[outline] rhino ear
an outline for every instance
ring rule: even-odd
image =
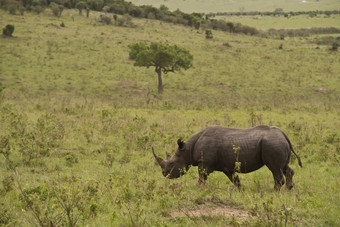
[[[185,144],[180,138],[179,140],[178,138],[177,143],[179,147],[179,149],[183,149]]]

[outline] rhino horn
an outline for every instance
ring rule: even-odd
[[[166,151],[165,151],[167,159],[168,161],[171,157],[170,154]]]
[[[165,161],[161,158],[156,155],[154,151],[154,148],[152,148],[152,151],[154,156],[158,163],[162,168],[163,169],[165,165]]]

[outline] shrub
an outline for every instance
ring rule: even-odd
[[[231,47],[231,45],[227,42],[222,44],[224,45],[223,46],[227,47]]]
[[[206,29],[205,34],[206,39],[212,39],[213,37],[212,31],[211,30],[207,30]]]
[[[112,24],[112,20],[111,17],[110,17],[106,15],[101,14],[100,17],[99,21],[108,25],[111,24]]]
[[[78,163],[78,159],[74,153],[68,153],[65,157],[66,164],[68,167],[72,167],[74,163],[75,164]]]
[[[4,188],[5,192],[8,192],[12,190],[13,189],[14,177],[11,175],[5,175],[2,180],[3,190]]]
[[[94,216],[97,211],[97,205],[95,202],[97,199],[98,187],[98,183],[95,181],[81,182],[77,182],[75,178],[71,177],[65,177],[38,185],[24,188],[19,175],[16,175],[16,179],[19,196],[19,200],[21,201],[23,210],[28,212],[32,215],[32,219],[38,226],[75,226],[80,219],[91,215]],[[0,205],[0,215],[6,212],[2,212]],[[64,222],[64,225],[59,224]],[[66,181],[67,187],[65,184]]]
[[[255,28],[237,23],[235,27],[235,32],[238,33],[242,33],[248,35],[255,35],[259,33],[259,31]]]
[[[3,35],[7,36],[12,37],[12,35],[14,31],[14,25],[12,25],[8,24],[4,29],[3,27]]]
[[[28,165],[35,164],[32,162],[36,162],[40,160],[40,158],[49,155],[51,149],[61,146],[64,136],[65,131],[63,126],[59,119],[55,115],[47,114],[38,118],[36,125],[32,128],[26,128],[26,129],[22,136],[19,137],[17,142],[23,163]]]
[[[234,23],[230,22],[227,22],[226,26],[227,25],[229,29],[230,34],[231,33],[235,31],[235,27]]]
[[[33,9],[35,13],[36,12],[38,14],[42,13],[44,10],[45,9],[41,6],[40,5],[36,5]]]
[[[123,15],[123,16],[118,18],[117,20],[117,24],[118,26],[127,27],[134,27],[135,25],[133,24],[131,16],[127,15]]]
[[[16,224],[15,220],[14,222],[14,217],[13,213],[10,208],[3,203],[0,203],[0,226],[15,226]]]
[[[339,44],[335,42],[332,44],[331,51],[337,51],[339,46]]]

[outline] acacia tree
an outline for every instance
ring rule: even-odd
[[[162,71],[165,75],[169,72],[173,72],[178,71],[182,68],[186,70],[192,66],[193,56],[189,52],[189,51],[181,47],[175,45],[171,45],[158,42],[153,42],[150,44],[143,42],[133,44],[129,45],[130,50],[129,54],[129,58],[135,61],[134,65],[137,66],[151,67],[155,67],[155,71],[158,76],[158,93],[162,94],[164,87],[162,80]]]
[[[82,15],[83,8],[84,10],[86,7],[86,3],[83,1],[81,1],[77,3],[76,6],[76,7],[79,11],[79,15]]]

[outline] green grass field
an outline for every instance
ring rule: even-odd
[[[0,10],[0,28],[13,23],[15,30],[13,38],[0,37],[0,156],[0,225],[17,226],[51,225],[118,226],[266,226],[340,226],[340,168],[340,121],[339,117],[340,83],[339,52],[329,51],[330,46],[317,45],[304,38],[280,40],[213,31],[214,39],[206,40],[204,31],[152,20],[133,19],[134,28],[121,27],[99,23],[99,12],[91,12],[89,18],[79,16],[76,10],[65,10],[60,18],[53,17],[49,9],[40,15],[26,13],[23,17]],[[270,171],[265,167],[253,173],[240,175],[242,188],[239,192],[223,173],[213,172],[204,187],[197,186],[197,167],[193,167],[181,178],[174,180],[165,179],[152,155],[151,148],[164,157],[164,151],[175,152],[177,138],[186,140],[203,128],[215,124],[231,127],[245,128],[261,124],[276,125],[287,133],[304,166],[300,168],[295,157],[291,158],[295,187],[290,191],[283,187],[279,193],[273,190],[274,183]],[[160,41],[183,46],[194,55],[193,67],[188,70],[164,76],[165,89],[163,95],[158,95],[155,69],[134,67],[128,56],[128,45],[140,41]],[[298,22],[289,19],[284,27],[295,27]],[[304,24],[304,17],[296,17]],[[200,211],[204,215],[192,215]],[[274,21],[281,18],[270,18]]]
[[[194,12],[213,13],[220,12],[259,11],[261,12],[266,11],[273,11],[278,8],[282,8],[285,12],[294,11],[302,11],[325,10],[340,10],[340,5],[339,1],[335,0],[311,0],[307,1],[297,0],[277,0],[273,1],[263,0],[166,0],[162,1],[154,0],[129,0],[133,3],[137,5],[152,5],[158,7],[161,5],[166,5],[169,9],[174,10],[180,9],[181,11],[189,13]]]

